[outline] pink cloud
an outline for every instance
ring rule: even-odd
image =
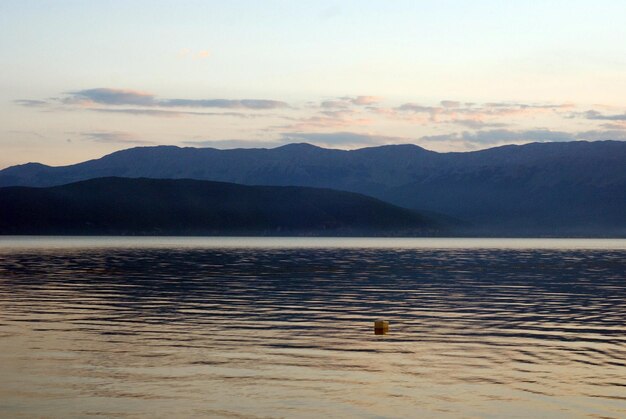
[[[345,96],[339,98],[328,100],[321,102],[320,107],[325,108],[348,108],[352,106],[366,106],[375,104],[380,102],[381,98],[374,96]]]
[[[296,131],[303,130],[311,130],[335,128],[340,128],[369,125],[375,121],[373,119],[361,116],[361,114],[352,110],[345,109],[335,110],[322,111],[317,115],[301,118],[293,118],[294,123],[277,128]]]
[[[473,125],[478,126],[479,124],[495,126],[503,126],[492,120],[508,117],[522,117],[548,113],[557,113],[573,108],[574,104],[533,104],[498,102],[477,105],[470,103],[463,103],[456,101],[445,100],[440,102],[440,106],[428,106],[415,103],[406,103],[395,108],[389,114],[400,119],[406,120],[405,115],[421,115],[426,116],[430,122],[441,123],[458,123],[466,126]],[[376,111],[380,113],[381,109]]]
[[[349,99],[353,104],[361,106],[376,104],[376,103],[380,102],[381,98],[374,96],[358,96],[353,98]]]

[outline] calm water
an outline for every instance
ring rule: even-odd
[[[0,417],[456,417],[626,417],[626,240],[329,239],[161,238],[135,239],[105,238],[0,238]],[[390,334],[374,335],[372,322],[378,317],[391,321]]]

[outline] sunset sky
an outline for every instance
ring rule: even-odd
[[[2,0],[0,8],[0,168],[31,161],[55,165],[74,163],[133,146],[167,144],[202,147],[272,147],[291,142],[307,142],[321,146],[346,149],[393,143],[412,143],[437,151],[463,151],[531,141],[626,140],[626,1],[417,1],[135,1],[52,1]]]

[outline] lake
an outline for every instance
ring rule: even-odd
[[[542,239],[185,238],[102,238],[0,237],[0,417],[9,417],[427,417],[626,417],[626,240]],[[389,334],[375,335],[372,322],[380,317],[390,322]]]

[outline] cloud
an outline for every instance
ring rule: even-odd
[[[461,106],[461,102],[458,101],[444,100],[439,103],[445,108],[457,108]]]
[[[290,107],[286,102],[274,100],[256,99],[182,99],[178,98],[164,99],[157,99],[153,94],[129,89],[95,88],[76,91],[66,92],[65,96],[55,101],[67,105],[79,105],[87,108],[95,105],[114,106],[136,106],[144,108],[213,108],[236,109],[263,110]],[[45,101],[23,100],[14,101],[23,106],[42,106],[52,103]],[[142,113],[138,107],[138,114]]]
[[[587,119],[594,120],[600,120],[621,121],[626,121],[626,113],[621,114],[605,115],[595,110],[587,110],[589,111],[583,112],[583,116]]]
[[[287,103],[281,101],[252,99],[235,100],[225,99],[203,99],[199,100],[187,99],[168,99],[158,102],[159,106],[168,107],[185,107],[208,108],[238,108],[258,110],[263,109],[272,109],[289,107]]]
[[[492,121],[502,118],[521,117],[544,113],[558,113],[574,106],[570,104],[544,104],[496,102],[482,104],[468,103],[462,103],[458,101],[442,100],[439,106],[429,106],[411,102],[389,109],[370,109],[379,114],[386,114],[396,119],[423,124],[428,123],[450,123],[472,128],[500,128],[510,125],[509,123],[500,123]]]
[[[463,133],[463,139],[469,142],[487,144],[516,141],[570,141],[576,139],[570,133],[559,131],[554,131],[546,129],[522,130],[516,131],[501,129],[497,130],[479,131],[475,133]]]
[[[354,126],[362,126],[370,124],[374,121],[369,118],[359,116],[355,116],[353,112],[341,112],[333,113],[326,112],[319,115],[301,118],[289,118],[295,122],[286,125],[271,127],[277,129],[297,132],[310,130],[323,129],[338,128]]]
[[[131,133],[119,131],[91,131],[89,132],[81,132],[80,135],[85,139],[97,142],[106,143],[140,144],[154,144],[154,142],[139,139],[136,135]]]
[[[362,106],[375,104],[379,102],[380,102],[381,98],[374,96],[357,96],[355,97],[344,97],[343,99],[348,101],[355,105]]]
[[[554,131],[543,129],[514,131],[501,129],[491,130],[471,132],[454,133],[421,137],[420,140],[429,141],[446,141],[457,142],[459,141],[480,144],[495,144],[508,142],[525,141],[569,141],[577,139],[571,134],[559,131]]]
[[[609,130],[626,130],[626,121],[614,121],[612,122],[600,124],[600,127],[605,128]]]
[[[348,108],[352,106],[366,106],[375,104],[380,102],[381,98],[374,96],[346,96],[338,98],[324,101],[320,103],[320,107],[325,108]]]
[[[267,131],[305,132],[313,130],[313,131],[342,128],[354,126],[363,126],[374,122],[362,109],[348,109],[344,108],[334,109],[323,108],[318,113],[310,116],[288,116],[284,115],[283,118],[292,122],[288,124],[268,127]]]
[[[250,148],[275,148],[286,144],[286,142],[279,140],[189,140],[187,141],[183,141],[183,144],[195,147],[205,147],[221,149]]]
[[[352,110],[348,109],[340,109],[336,110],[328,110],[320,111],[320,114],[330,117],[339,119],[340,118],[347,118],[356,114],[356,112]]]
[[[87,108],[86,110],[93,112],[121,114],[138,115],[148,116],[167,117],[175,118],[183,115],[194,114],[199,114],[196,112],[185,112],[165,110],[151,109],[129,108]]]
[[[350,103],[346,101],[342,100],[328,100],[320,103],[320,107],[325,108],[348,108],[350,105]]]
[[[22,106],[29,107],[40,107],[45,106],[49,104],[47,101],[41,100],[37,100],[22,99],[18,100],[15,100],[14,103],[15,103]]]
[[[477,119],[458,119],[449,121],[449,123],[462,126],[469,128],[475,129],[494,128],[502,128],[511,125],[506,123],[488,122]]]
[[[570,103],[554,104],[538,104],[530,103],[508,102],[490,102],[482,105],[489,108],[509,108],[532,109],[545,109],[549,110],[554,109],[569,109],[574,107],[574,105]]]
[[[453,133],[438,135],[424,136],[420,138],[421,141],[438,142],[462,142],[474,144],[487,145],[499,144],[515,142],[557,142],[583,140],[593,141],[600,140],[626,140],[626,130],[596,130],[570,133],[562,131],[554,131],[547,129],[521,130],[511,130],[499,129],[497,130],[491,130],[472,132]]]
[[[580,132],[575,135],[577,139],[593,141],[611,140],[620,141],[626,141],[626,130],[592,130],[590,131]]]
[[[130,105],[153,106],[157,105],[154,95],[148,93],[132,90],[104,88],[95,88],[71,92],[68,92],[69,96],[62,99],[63,103],[70,104],[87,104],[122,105]]]
[[[510,118],[515,117],[525,117],[543,113],[561,112],[566,109],[570,109],[573,105],[565,103],[557,104],[543,104],[508,102],[496,102],[480,104],[450,100],[443,100],[434,106],[408,102],[395,107],[385,107],[376,105],[378,99],[370,96],[347,96],[325,101],[320,103],[320,112],[316,115],[301,119],[289,126],[279,127],[292,131],[302,131],[367,125],[383,119],[389,119],[411,124],[429,125],[434,123],[441,124],[452,124],[471,129],[503,129],[512,125]],[[355,102],[363,107],[356,107]]]
[[[440,101],[440,106],[426,106],[414,103],[405,103],[395,108],[395,110],[403,112],[426,113],[437,115],[441,114],[450,116],[459,115],[471,115],[484,117],[491,116],[498,116],[518,114],[526,114],[550,111],[569,109],[574,106],[571,104],[536,104],[514,103],[501,102],[497,103],[487,103],[482,105],[478,105],[470,103],[461,104],[461,102],[448,100]]]
[[[431,113],[440,110],[441,108],[429,106],[425,106],[413,103],[406,103],[396,108],[396,110],[401,111],[405,111],[417,113]]]
[[[189,111],[154,109],[128,108],[86,108],[86,110],[94,112],[139,115],[162,117],[170,117],[172,118],[189,115],[196,116],[232,117],[248,119],[253,118],[260,118],[267,115],[263,115],[239,112],[211,112]]]

